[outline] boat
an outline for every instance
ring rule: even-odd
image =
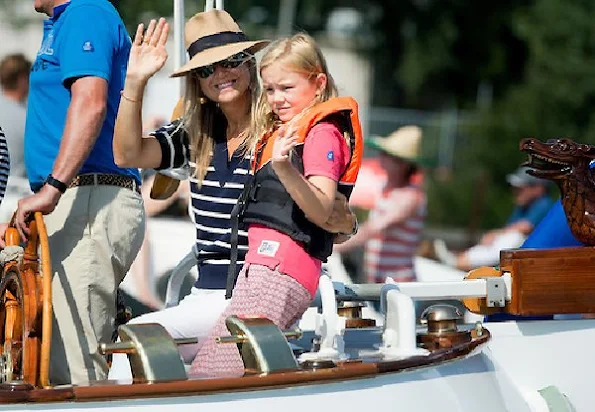
[[[427,308],[418,319],[413,301],[461,299],[469,310],[483,314],[503,312],[519,315],[594,313],[595,305],[595,253],[591,247],[544,250],[503,250],[499,268],[481,268],[471,272],[463,279],[412,283],[346,284],[321,275],[313,330],[281,330],[265,318],[228,318],[227,325],[233,336],[219,339],[219,344],[236,344],[240,348],[246,371],[243,377],[215,378],[188,377],[176,346],[191,343],[192,339],[173,341],[159,325],[122,325],[119,331],[121,343],[102,342],[101,353],[128,353],[133,371],[134,381],[104,381],[81,385],[53,386],[48,379],[49,341],[51,334],[51,294],[49,249],[42,215],[38,212],[30,225],[32,237],[20,252],[17,230],[11,227],[7,233],[8,254],[0,282],[0,308],[2,351],[0,358],[0,402],[4,411],[78,410],[186,410],[199,407],[209,411],[238,407],[249,411],[279,409],[302,411],[306,408],[365,408],[372,402],[382,405],[397,405],[401,411],[477,411],[573,411],[590,410],[594,397],[589,383],[594,375],[587,366],[595,360],[595,355],[584,347],[595,337],[595,319],[583,319],[488,323],[478,321],[465,323],[463,314],[454,306],[438,303]],[[382,326],[362,316],[363,301],[380,300],[383,317]]]
[[[353,284],[337,272],[321,276],[317,296],[307,316],[294,329],[280,330],[266,318],[227,318],[227,326],[232,336],[218,338],[218,344],[237,344],[246,368],[244,376],[212,378],[189,377],[177,349],[179,345],[194,343],[192,339],[173,340],[160,325],[122,325],[119,329],[120,342],[102,342],[98,350],[101,354],[128,353],[134,377],[131,381],[100,381],[82,385],[53,385],[48,376],[51,333],[51,258],[42,214],[36,212],[30,224],[31,236],[23,248],[13,223],[6,233],[7,247],[0,254],[3,264],[0,280],[0,408],[4,411],[163,411],[185,411],[190,410],[227,411],[231,408],[247,411],[280,410],[301,412],[321,409],[364,410],[373,405],[403,411],[563,412],[592,410],[595,397],[590,385],[595,375],[588,365],[595,364],[595,353],[586,347],[595,337],[595,319],[576,318],[575,314],[595,314],[595,251],[591,247],[543,250],[503,250],[499,268],[482,268],[463,274],[435,275],[440,268],[420,258],[416,263],[427,268],[428,277],[417,283]],[[500,312],[516,315],[560,314],[556,320],[484,322],[484,316]],[[381,310],[365,312],[367,301],[379,301]],[[436,301],[418,314],[415,302]],[[463,302],[465,310],[442,302],[455,299]]]

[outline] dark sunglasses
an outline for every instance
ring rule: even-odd
[[[194,70],[198,77],[205,79],[212,75],[215,71],[215,67],[218,65],[226,69],[230,69],[238,67],[247,61],[251,59],[251,55],[245,52],[240,52],[224,60],[208,65],[200,67]]]

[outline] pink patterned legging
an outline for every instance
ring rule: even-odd
[[[274,322],[282,330],[290,327],[301,317],[312,301],[312,296],[301,284],[291,277],[262,265],[249,265],[245,264],[239,275],[230,304],[220,317],[206,341],[197,354],[192,364],[190,372],[190,376],[213,377],[223,377],[242,376],[244,372],[244,366],[236,344],[217,344],[214,339],[219,336],[231,336],[225,324],[225,320],[229,315],[250,316],[263,316]]]

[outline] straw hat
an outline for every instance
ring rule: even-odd
[[[368,145],[373,148],[392,156],[414,163],[417,163],[421,161],[420,152],[421,148],[422,130],[417,126],[410,125],[401,127],[386,137],[376,137],[369,140]]]
[[[190,59],[186,64],[172,74],[171,77],[178,77],[184,75],[193,69],[215,63],[248,49],[252,53],[259,51],[268,44],[269,40],[255,41],[249,41],[238,25],[228,13],[222,10],[213,9],[209,11],[197,13],[185,24],[185,43]]]

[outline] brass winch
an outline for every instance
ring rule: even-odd
[[[366,305],[364,302],[346,301],[338,302],[337,311],[338,315],[345,318],[345,328],[363,328],[372,327],[376,326],[375,320],[371,319],[362,319],[362,308]]]
[[[417,335],[418,344],[429,350],[435,350],[450,347],[457,344],[472,341],[472,335],[470,330],[459,330],[456,323],[462,319],[462,315],[459,309],[453,305],[445,304],[435,304],[425,309],[420,316],[422,324],[427,324],[427,333],[421,333]]]

